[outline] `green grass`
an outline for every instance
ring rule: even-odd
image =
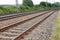
[[[55,23],[56,24],[56,28],[54,36],[53,35],[52,40],[60,40],[60,12],[59,10],[58,16]]]

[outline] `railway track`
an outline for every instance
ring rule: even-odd
[[[46,12],[42,14],[40,14],[34,17],[29,19],[22,22],[16,23],[12,25],[7,26],[0,29],[0,40],[21,40],[19,39],[23,38],[23,36],[27,34],[27,33],[31,31],[35,28],[45,20],[53,14],[56,10],[53,11],[47,12]]]
[[[51,40],[52,35],[54,34],[55,26],[55,21],[57,14],[58,11],[56,12],[48,18],[43,22],[30,32],[29,32],[24,36],[23,36],[21,40]]]
[[[44,11],[35,11],[22,13],[13,14],[7,15],[0,15],[0,21],[2,21],[15,18],[25,16],[33,14],[43,12],[47,10],[42,10]]]
[[[30,15],[17,18],[9,20],[3,21],[0,22],[0,31],[2,31],[9,28],[10,27],[17,24],[21,24],[25,22],[35,18],[43,15],[47,13],[48,13],[48,11],[44,11],[46,12],[43,12],[35,14]],[[34,15],[34,16],[33,17],[33,15]],[[6,22],[7,22],[7,23],[6,24]]]

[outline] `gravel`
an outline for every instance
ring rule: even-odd
[[[25,38],[20,40],[51,40],[51,37],[54,32],[55,28],[55,27],[54,23],[57,15],[57,12],[56,12],[52,15],[42,23],[36,28],[31,32],[27,33],[29,34],[23,37]]]

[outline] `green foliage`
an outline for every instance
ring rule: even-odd
[[[0,14],[7,14],[16,12],[16,8],[13,6],[5,6],[1,7],[0,5]]]
[[[4,14],[3,10],[0,10],[0,14]]]
[[[0,6],[0,9],[3,9],[3,6]]]
[[[42,6],[46,7],[46,2],[42,2],[41,1],[40,6]]]
[[[19,6],[18,12],[24,12],[37,10],[45,10],[46,8],[46,3],[47,5],[47,9],[56,9],[54,8],[58,9],[57,8],[59,9],[60,7],[60,3],[58,2],[52,4],[48,2],[42,2],[38,5],[33,5],[33,4],[32,0],[23,0],[23,4]],[[15,13],[17,12],[16,6],[0,6],[0,14],[4,14]]]
[[[44,7],[42,5],[41,7],[36,5],[37,6],[32,6],[32,7],[21,5],[19,8],[20,12],[25,12],[29,11],[40,10],[44,10]]]
[[[26,6],[32,7],[33,5],[33,4],[32,0],[23,0],[23,5]]]
[[[30,7],[28,6],[21,5],[19,8],[20,12],[24,12],[29,10]]]
[[[60,3],[58,2],[54,3],[51,5],[54,7],[60,7]]]
[[[40,6],[42,6],[46,7],[46,3],[48,7],[51,7],[52,4],[47,2],[42,2],[41,1]]]

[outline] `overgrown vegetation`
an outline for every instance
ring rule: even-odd
[[[45,10],[46,8],[46,3],[47,3],[47,9],[59,8],[60,7],[60,3],[57,2],[52,4],[47,2],[43,2],[42,2],[38,5],[34,5],[32,1],[33,0],[23,0],[23,4],[19,6],[18,11],[19,12],[24,12],[28,11],[41,10]],[[16,6],[0,6],[0,14],[7,14],[12,13],[16,13],[17,9],[16,11]]]
[[[55,23],[56,25],[56,29],[54,34],[52,38],[52,40],[60,40],[60,11],[57,18],[57,19]]]
[[[0,6],[0,14],[4,14],[15,13],[16,11],[16,7],[14,6]]]

